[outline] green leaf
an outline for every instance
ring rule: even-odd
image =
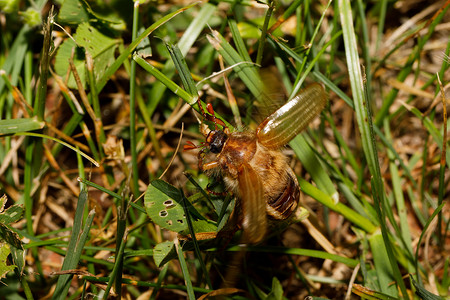
[[[114,51],[121,40],[111,38],[103,34],[98,30],[87,23],[81,23],[78,27],[74,37],[76,43],[71,39],[67,39],[60,47],[56,56],[55,63],[55,69],[58,75],[64,78],[69,68],[69,60],[72,56],[72,49],[75,49],[74,58],[74,63],[83,85],[85,86],[86,77],[85,70],[85,51],[88,51],[94,60],[94,65],[96,80],[97,82],[105,73],[105,72],[114,61]],[[72,74],[69,78],[68,85],[71,88],[76,88],[75,81]],[[79,47],[82,47],[86,50],[84,51]]]
[[[0,241],[4,241],[9,244],[19,249],[23,249],[22,242],[20,239],[19,235],[15,232],[7,225],[0,223]]]
[[[40,11],[34,8],[30,7],[25,10],[21,12],[21,15],[25,24],[30,25],[28,26],[33,27],[38,26],[42,24],[42,20],[41,16]]]
[[[153,252],[153,256],[155,263],[157,267],[161,267],[177,255],[176,254],[174,243],[171,241],[167,241],[158,244],[154,247]]]
[[[283,289],[279,280],[275,277],[273,277],[272,284],[272,289],[271,291],[266,298],[266,300],[281,300],[283,297]]]
[[[193,220],[193,228],[195,233],[214,232],[216,232],[218,227],[217,226],[214,222],[207,220]],[[182,234],[187,234],[191,233],[187,230],[182,232],[180,233]]]
[[[152,51],[149,37],[148,36],[144,38],[136,48],[136,51],[139,56],[145,58],[149,57],[152,55]],[[143,27],[141,27],[138,32],[138,35],[141,35],[145,30],[145,28]]]
[[[11,0],[7,1],[0,1],[0,10],[5,13],[8,14],[17,14],[19,9],[19,0]]]
[[[12,245],[10,245],[10,249],[11,253],[12,261],[17,267],[19,271],[20,276],[21,274],[22,276],[25,265],[25,250],[22,248],[18,248]]]
[[[4,210],[5,205],[7,201],[6,195],[3,195],[0,199],[0,241],[5,241],[9,247],[8,251],[10,251],[13,263],[18,267],[19,273],[21,275],[23,271],[25,264],[25,253],[22,242],[18,234],[11,229],[7,224],[13,223],[19,220],[23,214],[23,207],[20,205],[14,205],[10,207],[5,211]]]
[[[88,13],[86,9],[81,1],[65,0],[62,4],[58,17],[58,21],[63,24],[78,24],[89,21],[89,17]]]
[[[147,213],[153,222],[164,228],[177,232],[187,230],[187,225],[186,218],[182,204],[182,199],[178,189],[167,183],[162,180],[154,180],[148,187],[144,197],[144,201]]]
[[[245,39],[259,39],[261,35],[261,28],[263,25],[265,18],[263,17],[258,17],[260,18],[255,18],[250,21],[252,22],[239,22],[237,25],[241,36]],[[275,31],[272,32],[272,35],[276,37],[280,37],[284,34],[279,26]],[[273,25],[274,24],[276,20],[275,18],[271,18],[269,25],[269,27]]]
[[[96,23],[105,25],[114,30],[123,30],[127,27],[125,23],[117,11],[117,10],[112,9],[112,6],[101,2],[94,3],[90,1],[65,0],[61,6],[58,21],[64,24],[78,24],[91,21]],[[90,3],[95,4],[95,11],[91,8]]]
[[[10,253],[10,246],[6,243],[0,243],[0,279],[5,278],[7,273],[8,273],[13,270],[17,266],[13,265],[8,265],[6,264],[7,258]]]
[[[0,134],[13,134],[19,132],[24,132],[42,129],[46,123],[38,121],[36,118],[21,118],[19,119],[8,119],[0,120]]]
[[[189,234],[188,226],[184,209],[182,197],[178,189],[162,180],[154,180],[148,187],[144,198],[144,202],[148,216],[157,224],[163,228],[176,232],[185,234]],[[192,206],[188,204],[188,210],[192,219],[193,227],[195,233],[206,232],[217,232],[217,225],[214,221],[207,220]]]
[[[6,224],[10,224],[16,222],[22,217],[24,210],[23,206],[21,205],[13,205],[3,212],[0,209],[0,223]]]

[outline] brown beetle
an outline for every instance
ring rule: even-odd
[[[307,127],[312,120],[322,111],[327,102],[327,95],[323,88],[320,84],[315,83],[302,90],[292,99],[262,121],[255,131],[237,132],[231,132],[224,122],[215,117],[211,104],[207,105],[208,115],[199,103],[200,110],[205,118],[215,123],[215,129],[206,133],[206,142],[202,145],[203,149],[199,153],[199,168],[203,171],[219,168],[223,177],[226,187],[239,197],[242,210],[242,226],[244,230],[244,241],[251,244],[260,242],[266,234],[267,226],[267,215],[271,218],[277,220],[284,220],[290,217],[297,207],[300,193],[298,182],[296,176],[288,164],[286,156],[281,152],[281,148]],[[203,158],[206,151],[216,154],[215,160],[204,163]],[[183,148],[187,150],[198,148],[194,144],[190,143]],[[223,126],[223,130],[219,130],[217,125]]]

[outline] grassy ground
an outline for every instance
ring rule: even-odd
[[[449,234],[450,156],[445,92],[450,80],[449,1],[322,1],[208,1],[152,1],[132,6],[131,1],[36,1],[30,5],[27,1],[1,2],[0,105],[0,246],[0,299],[62,299],[122,297],[126,299],[189,299],[221,296],[236,299],[355,299],[444,299],[450,297]],[[277,107],[313,81],[324,85],[330,100],[320,116],[283,150],[300,182],[302,215],[296,222],[273,222],[264,241],[256,245],[240,245],[242,231],[232,219],[241,212],[232,193],[207,193],[206,184],[223,191],[220,177],[209,177],[199,171],[196,151],[182,151],[188,141],[198,145],[205,140],[199,129],[198,101],[212,104],[216,114],[234,130],[253,130],[265,115],[259,107]],[[229,286],[223,284],[230,274],[234,278]]]

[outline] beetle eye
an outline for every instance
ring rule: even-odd
[[[216,154],[221,152],[226,140],[227,140],[228,136],[222,131],[214,131],[213,135],[210,138],[210,142],[209,140],[210,146],[210,150],[211,152]]]

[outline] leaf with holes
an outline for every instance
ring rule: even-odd
[[[164,228],[177,232],[187,230],[187,225],[186,218],[182,203],[182,197],[177,188],[161,180],[155,180],[149,185],[144,198],[145,205],[147,213],[153,222]]]

